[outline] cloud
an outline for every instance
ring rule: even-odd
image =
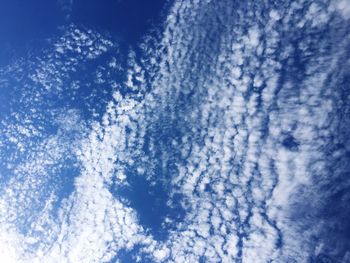
[[[86,84],[72,77],[84,64],[117,51],[117,45],[98,33],[69,26],[62,37],[53,42],[53,49],[36,63],[29,77],[41,90],[32,89],[30,98],[42,102],[53,94],[66,99],[73,97],[88,104],[89,121],[83,122],[80,111],[69,104],[48,118],[56,125],[57,132],[46,134],[44,128],[27,125],[14,125],[4,131],[8,142],[29,153],[13,170],[14,174],[1,194],[1,227],[5,229],[0,248],[17,247],[6,255],[26,262],[108,262],[125,250],[140,260],[145,258],[159,262],[196,262],[203,260],[210,262],[285,262],[292,258],[299,262],[305,262],[327,252],[320,229],[327,224],[297,213],[306,208],[302,204],[306,198],[323,200],[317,188],[328,180],[327,166],[332,166],[336,153],[329,157],[328,148],[338,131],[330,124],[338,119],[336,104],[342,101],[335,71],[342,73],[344,50],[350,41],[345,36],[329,43],[335,25],[331,23],[332,14],[327,6],[304,2],[299,5],[293,2],[271,6],[249,2],[245,3],[177,0],[171,7],[159,39],[148,37],[140,47],[139,53],[130,50],[124,76],[118,75],[119,63],[116,57],[110,57],[104,66],[99,65],[88,80],[96,86],[86,98],[74,92]],[[165,239],[157,238],[142,222],[140,213],[127,198],[117,192],[141,176],[150,184],[166,187],[166,203],[171,212],[177,203],[185,211],[182,218],[167,214],[161,230],[168,233]],[[55,189],[46,191],[52,176],[59,174],[60,169],[54,169],[67,155],[77,168],[70,192],[61,198]],[[31,217],[27,211],[38,211],[27,232],[21,232],[17,225]],[[102,90],[104,84],[111,88],[108,98],[99,108],[91,97],[104,98]],[[40,144],[32,148],[27,145],[27,137],[38,134],[41,130]],[[334,253],[347,258],[349,253],[345,248]],[[309,214],[315,215],[322,207],[312,206]],[[43,111],[28,103],[31,109]],[[313,241],[312,236],[319,236],[320,240]],[[295,144],[286,143],[286,138]]]
[[[65,15],[66,22],[67,21],[69,21],[73,8],[73,0],[58,0],[58,4]]]
[[[350,1],[346,0],[337,0],[339,1],[334,1],[334,6],[337,11],[345,18],[343,19],[349,19],[350,17]]]

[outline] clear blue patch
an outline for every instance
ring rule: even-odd
[[[166,1],[164,0],[142,1],[144,0],[123,0],[119,1],[111,0],[105,0],[102,5],[101,2],[97,0],[76,0],[73,4],[73,10],[71,19],[74,23],[91,28],[95,28],[99,30],[107,31],[120,38],[120,40],[125,41],[129,44],[137,43],[137,42],[146,32],[149,29],[151,22],[156,22],[163,7]]]
[[[292,151],[297,151],[299,147],[299,144],[297,140],[291,135],[287,135],[282,142],[282,145],[288,149]]]
[[[141,259],[142,260],[138,262],[145,263],[155,263],[150,258],[140,253],[139,252],[140,246],[135,246],[132,250],[128,251],[129,250],[122,250],[118,252],[118,254],[108,263],[113,263],[117,262],[124,263],[134,263],[136,262],[136,258],[138,255]]]
[[[126,198],[129,205],[137,211],[140,224],[146,228],[157,240],[166,240],[168,232],[173,227],[170,225],[165,225],[165,218],[168,218],[176,222],[182,221],[185,213],[180,204],[180,196],[176,196],[170,207],[167,203],[169,199],[169,192],[165,186],[160,182],[151,182],[142,176],[129,176],[128,183],[131,185],[127,187],[121,187],[111,192],[119,197]]]
[[[36,1],[5,0],[1,1],[0,16],[0,34],[1,38],[0,45],[0,65],[5,65],[15,57],[25,55],[32,46],[41,47],[43,40],[53,36],[58,32],[58,27],[64,23],[64,15],[57,1],[36,0]]]

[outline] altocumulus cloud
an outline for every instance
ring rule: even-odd
[[[137,52],[129,51],[127,69],[121,69],[119,45],[94,31],[81,29],[73,25],[67,28],[60,38],[51,40],[52,49],[32,62],[20,61],[0,70],[3,85],[11,86],[10,74],[20,76],[24,64],[30,69],[27,99],[23,96],[23,106],[33,114],[27,114],[19,109],[15,121],[5,120],[1,123],[2,135],[1,157],[11,175],[1,187],[0,247],[9,262],[110,262],[126,251],[133,254],[133,261],[178,262],[322,262],[328,260],[346,262],[350,260],[349,237],[338,225],[350,228],[346,220],[349,181],[345,177],[349,170],[349,149],[348,134],[349,112],[348,55],[349,37],[346,1],[321,1],[247,2],[200,0],[178,0],[173,3],[164,22],[164,28],[154,36],[145,37]],[[120,189],[131,187],[133,180],[141,177],[152,185],[160,181],[168,193],[164,201],[171,211],[178,203],[184,213],[180,219],[166,214],[161,229],[168,234],[160,239],[142,222],[140,213],[125,196],[117,195]],[[97,61],[102,56],[108,56],[108,63],[97,66],[95,74],[85,84],[73,77],[81,64]],[[69,162],[70,166],[71,187],[64,195],[60,195],[62,181],[58,179]],[[53,102],[49,115],[41,106],[53,96],[62,97],[61,109]],[[79,89],[90,82],[91,88],[86,96],[80,97]],[[47,130],[41,123],[48,119],[53,127]],[[95,106],[94,97],[103,98],[103,103]],[[104,113],[100,115],[93,107],[102,107]],[[36,139],[35,143],[27,144],[28,138]],[[8,157],[10,145],[15,153]],[[78,105],[74,101],[82,101],[85,106]],[[27,83],[18,76],[18,83]],[[105,86],[110,96],[103,92]]]

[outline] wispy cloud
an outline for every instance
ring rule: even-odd
[[[58,0],[58,4],[63,12],[64,12],[66,20],[69,21],[71,14],[73,10],[73,0]]]

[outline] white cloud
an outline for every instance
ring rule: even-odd
[[[350,1],[348,0],[337,0],[333,2],[336,9],[345,19],[349,19],[350,17]]]
[[[286,64],[294,47],[287,45],[280,47],[280,41],[291,41],[284,34],[290,30],[291,21],[307,30],[307,20],[312,21],[309,30],[322,26],[329,17],[325,9],[317,5],[310,5],[305,19],[293,15],[303,7],[294,3],[284,10],[269,9],[266,16],[261,16],[258,11],[251,13],[230,1],[218,3],[211,1],[182,1],[178,0],[170,9],[160,41],[154,48],[142,44],[144,58],[139,58],[131,51],[124,83],[113,82],[113,100],[107,103],[105,111],[100,120],[89,123],[89,128],[82,124],[77,111],[65,109],[64,113],[54,116],[60,132],[44,140],[29,159],[14,168],[16,173],[1,199],[1,228],[16,220],[21,211],[27,211],[46,185],[49,169],[67,154],[78,158],[80,173],[74,180],[74,190],[59,203],[58,219],[50,216],[57,197],[54,190],[43,207],[33,228],[49,233],[48,237],[22,236],[6,227],[0,240],[0,250],[13,247],[12,242],[21,243],[6,254],[6,258],[51,262],[107,262],[122,250],[130,251],[137,245],[142,246],[135,257],[141,259],[144,255],[158,262],[197,262],[201,258],[209,262],[263,262],[283,260],[290,256],[304,263],[312,253],[312,247],[304,243],[289,217],[290,206],[297,191],[302,185],[312,186],[315,170],[322,178],[325,165],[324,153],[318,150],[325,144],[319,135],[330,133],[327,127],[334,110],[333,97],[322,98],[330,89],[326,81],[334,67],[322,68],[330,58],[322,56],[305,65],[306,76],[297,85],[281,69],[292,71]],[[158,180],[165,180],[170,187],[168,204],[174,204],[176,193],[183,197],[178,202],[187,209],[181,223],[167,216],[166,223],[171,226],[166,240],[158,241],[139,223],[137,210],[133,210],[123,199],[111,193],[111,187],[128,186],[127,168],[133,168],[139,176],[145,176],[151,184]],[[78,59],[66,59],[62,65],[53,63],[56,59],[49,56],[30,77],[48,93],[62,91],[67,72],[74,72],[84,61],[98,57],[114,45],[100,35],[83,31],[71,26],[61,40],[56,42],[54,56],[60,57],[70,50]],[[106,72],[117,68],[115,59],[95,72],[94,84],[110,83]],[[155,178],[154,167],[161,167],[163,174],[168,175],[167,164],[173,164],[178,168],[167,177]],[[36,131],[27,126],[13,128],[24,137],[30,136]],[[297,149],[291,149],[282,143],[287,134],[297,142]],[[23,141],[9,132],[7,139],[21,149]],[[311,52],[309,40],[300,39],[299,44],[304,53]],[[24,251],[36,242],[41,244],[35,252],[26,255]],[[175,128],[180,135],[168,141],[163,141]],[[67,141],[66,135],[77,131],[79,136]],[[332,57],[334,65],[342,55],[337,53]],[[129,90],[130,94],[117,91],[120,86]],[[183,101],[191,93],[193,101]],[[258,28],[257,22],[264,24],[265,28]],[[276,245],[282,237],[282,248]]]

